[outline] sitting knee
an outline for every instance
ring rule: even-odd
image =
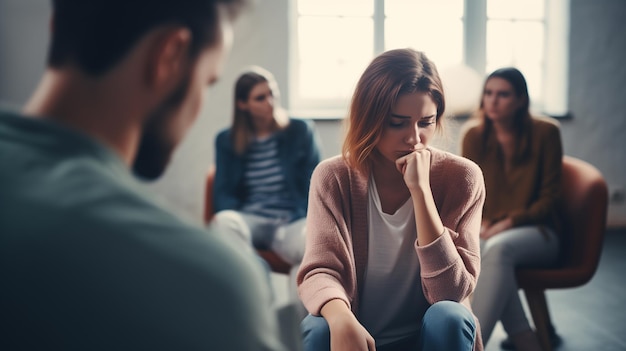
[[[448,350],[471,350],[476,340],[476,334],[477,326],[473,315],[468,308],[459,303],[451,301],[442,301],[434,304],[427,310],[424,316],[421,335],[422,339],[422,349],[427,350],[435,349]]]
[[[249,227],[239,212],[232,210],[224,210],[216,213],[209,226],[215,232],[228,240],[232,240],[238,243],[242,243],[247,246],[252,245],[252,235]]]
[[[224,210],[216,213],[210,224],[213,227],[222,231],[226,231],[239,233],[240,235],[249,231],[248,227],[245,221],[239,212],[232,210]]]
[[[460,303],[451,301],[440,301],[429,307],[424,316],[423,323],[423,328],[432,328],[432,330],[455,332],[459,330],[468,330],[473,334],[477,328],[473,314],[465,306]]]
[[[303,339],[303,343],[305,346],[305,350],[329,350],[330,346],[330,330],[327,321],[322,317],[309,314],[301,321],[301,328]]]
[[[507,243],[502,241],[498,241],[498,242],[487,244],[481,254],[481,259],[483,264],[496,263],[504,262],[510,259],[512,253]]]
[[[238,225],[243,222],[241,216],[238,211],[232,210],[223,210],[216,213],[213,218],[212,222],[223,224]]]

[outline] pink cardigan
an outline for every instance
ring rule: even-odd
[[[340,155],[319,163],[312,176],[308,204],[306,250],[297,277],[299,295],[305,306],[312,315],[319,315],[323,305],[333,299],[342,299],[358,317],[359,294],[362,290],[368,256],[368,221],[367,214],[368,194],[368,178],[348,167]],[[470,309],[469,297],[474,290],[480,270],[479,232],[483,205],[485,198],[485,187],[482,172],[476,164],[469,160],[431,147],[431,168],[430,175],[431,187],[435,202],[445,228],[444,234],[431,244],[421,247],[415,246],[420,263],[422,286],[426,298],[430,304],[444,300],[458,301]],[[482,350],[482,342],[478,328],[475,350]]]

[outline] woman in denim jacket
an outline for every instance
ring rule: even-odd
[[[271,73],[259,67],[254,67],[240,75],[235,86],[234,117],[232,125],[219,133],[216,139],[216,171],[213,202],[216,214],[212,221],[218,232],[228,236],[248,248],[272,250],[287,263],[295,265],[301,261],[304,250],[304,229],[310,179],[313,170],[320,160],[317,136],[311,123],[289,117],[277,102],[279,93],[277,85]]]

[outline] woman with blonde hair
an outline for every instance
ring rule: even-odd
[[[306,251],[298,273],[299,295],[310,314],[302,322],[305,350],[482,350],[478,323],[471,311],[469,301],[478,277],[480,264],[478,233],[485,192],[481,171],[473,162],[430,146],[430,141],[441,127],[445,101],[441,80],[435,66],[423,53],[410,49],[399,49],[385,52],[374,59],[361,76],[352,99],[342,155],[323,161],[313,172],[310,191]]]

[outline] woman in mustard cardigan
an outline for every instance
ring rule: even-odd
[[[299,294],[310,314],[303,321],[304,350],[370,350],[387,351],[482,350],[478,321],[471,312],[469,297],[474,290],[480,266],[479,237],[481,213],[485,195],[484,182],[479,167],[467,159],[433,148],[429,144],[441,126],[445,105],[442,84],[435,66],[423,53],[408,49],[386,51],[373,60],[361,77],[354,93],[348,119],[349,124],[342,155],[323,161],[313,173],[309,198],[305,255],[298,274]]]
[[[462,155],[476,162],[483,171],[487,192],[481,229],[481,252],[482,256],[481,273],[471,306],[481,322],[484,343],[488,341],[496,323],[500,321],[518,351],[527,350],[540,350],[538,340],[531,328],[523,310],[515,277],[515,269],[520,266],[549,265],[557,259],[559,250],[558,225],[555,210],[561,187],[562,149],[560,133],[557,123],[549,118],[532,116],[529,112],[529,97],[526,82],[521,72],[514,68],[502,68],[490,74],[485,82],[479,111],[466,126],[462,138]]]

